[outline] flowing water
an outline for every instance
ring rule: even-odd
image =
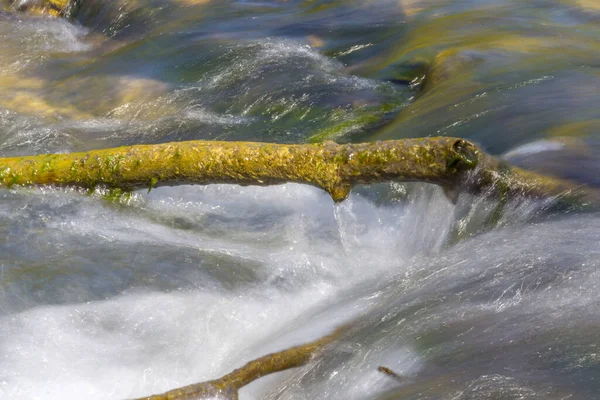
[[[261,188],[230,185],[184,186],[136,192],[128,201],[110,202],[102,194],[50,188],[0,190],[0,399],[121,399],[147,395],[220,376],[261,355],[313,340],[349,322],[341,338],[304,367],[263,378],[241,390],[241,399],[600,399],[600,215],[593,209],[555,207],[552,199],[537,202],[515,199],[500,208],[493,198],[462,194],[454,204],[434,185],[394,183],[357,187],[346,202],[335,205],[323,191],[298,184]],[[443,135],[464,137],[520,166],[600,187],[600,3],[595,0],[337,0],[81,0],[68,19],[14,12],[8,4],[0,16],[0,156],[77,151],[123,145],[197,139],[270,141],[293,143],[328,140],[342,142]],[[384,365],[403,377],[399,382],[376,370]]]

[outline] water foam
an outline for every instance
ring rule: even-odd
[[[30,306],[18,312],[5,311],[1,318],[0,377],[2,394],[13,399],[121,398],[143,395],[218,376],[257,356],[316,338],[366,311],[378,298],[371,295],[339,304],[339,299],[348,288],[401,266],[410,255],[409,246],[397,245],[405,238],[432,240],[426,247],[437,247],[448,228],[436,231],[440,237],[430,238],[437,214],[421,225],[422,233],[409,221],[425,207],[444,208],[447,202],[437,190],[405,209],[378,207],[366,199],[353,195],[347,204],[335,207],[325,193],[307,186],[289,184],[270,188],[260,188],[219,185],[157,189],[144,199],[134,199],[132,205],[117,212],[111,204],[102,205],[98,198],[81,198],[79,194],[56,191],[39,191],[38,203],[31,201],[26,212],[44,216],[34,228],[50,242],[60,241],[62,255],[86,243],[113,253],[110,258],[96,258],[96,250],[88,251],[86,263],[109,276],[119,270],[132,274],[145,274],[143,265],[121,265],[121,256],[136,246],[171,246],[181,251],[225,253],[243,263],[258,262],[263,272],[253,283],[232,289],[217,285],[159,291],[140,285],[118,288],[119,292],[94,301],[61,303],[51,306],[29,302]],[[12,285],[8,282],[2,289],[5,301],[17,301],[10,293]],[[74,265],[70,272],[85,282],[86,270]],[[17,217],[4,207],[3,221]],[[210,279],[199,264],[200,273],[195,279]],[[247,394],[265,392],[259,384]],[[60,281],[47,280],[46,285],[61,285]],[[68,285],[55,290],[68,291],[73,287]],[[86,283],[77,290],[85,294]]]

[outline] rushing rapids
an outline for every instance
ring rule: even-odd
[[[600,399],[600,303],[600,216],[595,206],[559,201],[565,196],[496,196],[507,191],[500,183],[489,190],[452,192],[426,183],[384,183],[359,186],[340,204],[315,187],[292,183],[267,187],[224,185],[160,187],[116,198],[108,187],[87,192],[71,187],[20,187],[0,188],[0,399],[120,399],[141,397],[220,377],[261,356],[310,342],[324,347],[292,369],[257,380],[240,390],[240,399]],[[600,69],[600,8],[595,0],[486,1],[418,0],[235,0],[1,0],[0,19],[0,159],[20,160],[35,154],[85,152],[116,147],[196,140],[253,141],[291,144],[332,141],[346,143],[440,136],[464,138],[512,164],[595,192],[600,185]],[[2,184],[11,184],[10,172],[3,169]]]

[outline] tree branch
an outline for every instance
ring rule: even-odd
[[[505,194],[535,197],[563,196],[580,201],[599,203],[598,191],[576,185],[570,182],[540,175],[513,167],[488,155],[466,140],[456,138],[438,137],[340,145],[332,142],[296,145],[248,142],[193,141],[148,145],[139,145],[78,153],[41,155],[9,158],[0,158],[0,187],[40,185],[73,186],[92,189],[99,185],[128,190],[185,184],[233,183],[243,185],[270,185],[292,182],[312,185],[327,191],[336,202],[345,200],[353,185],[386,181],[420,181],[436,184],[451,190],[466,190],[476,193],[493,189]]]

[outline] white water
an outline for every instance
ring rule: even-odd
[[[163,188],[135,196],[128,207],[105,202],[100,197],[61,191],[5,192],[0,215],[7,232],[0,274],[3,315],[0,319],[0,390],[3,398],[22,399],[131,398],[221,376],[252,358],[317,338],[345,322],[360,317],[374,318],[375,325],[394,319],[397,312],[419,299],[424,317],[415,316],[398,322],[405,339],[398,343],[377,328],[366,328],[367,338],[354,338],[334,351],[333,361],[267,378],[241,391],[245,398],[262,398],[282,383],[291,397],[362,399],[395,387],[396,383],[375,370],[382,364],[407,377],[417,374],[428,361],[410,342],[439,318],[454,323],[506,313],[548,315],[549,310],[588,308],[594,296],[566,296],[575,281],[550,292],[550,285],[537,296],[536,287],[546,285],[543,270],[555,256],[572,266],[574,257],[585,261],[577,267],[586,273],[598,262],[593,253],[581,254],[562,238],[579,234],[568,226],[554,230],[553,224],[534,225],[526,229],[492,232],[447,251],[442,248],[458,216],[474,217],[464,209],[469,199],[452,206],[437,187],[415,186],[407,204],[380,206],[356,192],[348,201],[335,207],[325,193],[306,186],[290,184],[271,188],[238,187],[233,185]],[[440,310],[431,310],[427,303],[440,297],[459,296]],[[316,367],[319,384],[295,381]],[[489,267],[493,273],[475,289],[468,284]],[[598,280],[593,273],[583,285],[589,294]],[[53,252],[38,268],[30,264],[45,252]],[[588,237],[580,247],[592,250],[596,237]],[[593,229],[589,221],[581,227],[583,236]],[[509,327],[508,336],[529,335]],[[30,201],[23,207],[16,206],[25,194]],[[506,250],[512,252],[513,268],[506,257]],[[345,362],[334,362],[340,351]],[[570,317],[559,311],[556,320]]]
[[[41,224],[24,230],[40,239],[20,249],[30,254],[38,245],[61,254],[60,266],[71,266],[58,278],[42,269],[35,272],[41,286],[31,293],[20,289],[31,277],[26,271],[19,282],[10,279],[14,266],[5,257],[0,272],[7,279],[1,290],[4,303],[15,305],[23,311],[5,313],[0,322],[0,389],[10,399],[126,398],[160,391],[220,375],[256,356],[319,337],[352,317],[363,313],[371,302],[365,299],[329,310],[326,318],[308,318],[311,312],[334,303],[341,292],[363,282],[401,269],[415,252],[439,250],[450,227],[454,208],[436,188],[429,200],[430,187],[407,207],[377,207],[359,195],[336,207],[325,194],[314,188],[292,184],[271,188],[242,188],[234,186],[182,187],[156,190],[144,198],[138,196],[120,212],[100,199],[83,197],[78,193],[34,191],[35,205],[24,206]],[[105,299],[68,304],[90,296],[90,286],[99,285],[92,280],[106,281]],[[145,252],[155,255],[154,246],[170,250],[165,265],[148,266]],[[3,219],[15,220],[14,209],[4,206]],[[256,272],[236,274],[236,270],[248,268],[245,264],[258,267]],[[18,200],[21,195],[7,193],[3,204]],[[152,282],[152,269],[161,268],[156,283]],[[206,265],[205,255],[218,259],[215,265]],[[175,219],[187,229],[170,227]],[[86,269],[96,269],[92,279],[86,275]],[[154,286],[168,286],[168,290],[152,290]],[[43,305],[47,301],[67,304]],[[185,281],[185,287],[175,287]]]

